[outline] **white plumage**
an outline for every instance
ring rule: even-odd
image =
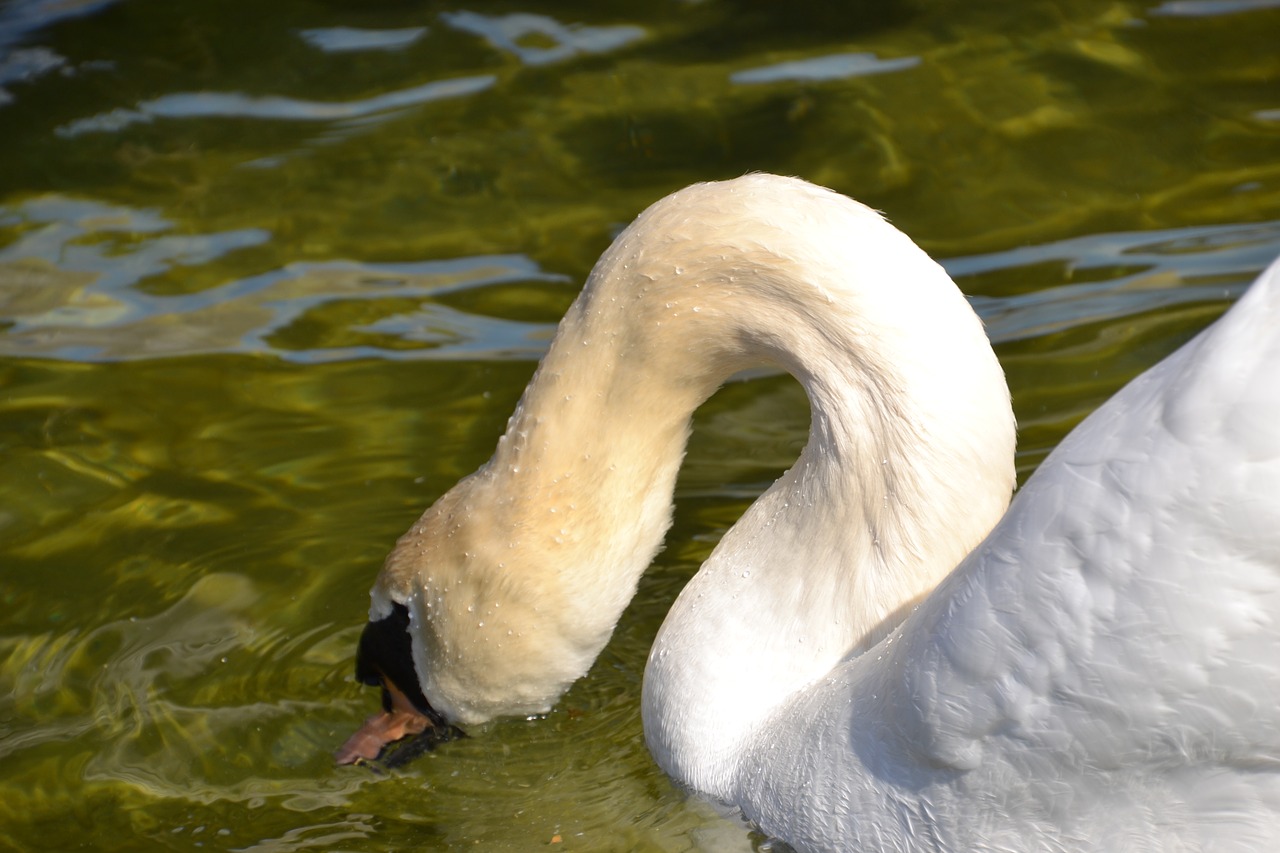
[[[373,590],[373,621],[406,604],[419,683],[432,707],[457,724],[544,710],[592,663],[662,540],[692,411],[735,371],[764,365],[786,369],[804,385],[813,409],[810,440],[797,463],[749,509],[679,596],[656,639],[646,671],[643,706],[646,737],[659,764],[682,783],[729,803],[799,850],[1280,850],[1280,261],[1215,325],[1124,389],[1071,433],[1005,509],[1013,484],[1014,425],[1004,378],[977,319],[944,271],[867,207],[794,179],[759,175],[688,188],[653,205],[607,251],[565,319],[490,462],[443,497],[397,545]]]

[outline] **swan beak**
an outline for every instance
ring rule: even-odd
[[[410,736],[419,734],[434,726],[433,721],[417,709],[401,690],[383,675],[382,682],[384,711],[366,719],[361,728],[351,735],[334,756],[338,765],[344,765],[375,761],[388,745]]]
[[[381,688],[383,712],[372,716],[333,755],[339,765],[375,762],[381,758],[384,767],[399,766],[447,741],[463,737],[463,733],[432,708],[420,688],[413,662],[409,612],[404,604],[396,603],[386,617],[367,623],[361,635],[356,658],[356,679],[360,683]],[[384,759],[383,754],[392,743],[418,736]]]

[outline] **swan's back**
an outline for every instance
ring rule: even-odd
[[[772,769],[772,786],[755,777],[745,783],[766,827],[780,822],[799,848],[864,845],[864,849],[1085,849],[1114,850],[1280,849],[1280,260],[1216,324],[1121,391],[1070,434],[1027,483],[992,534],[887,641],[837,670],[835,677],[788,709],[786,719],[813,719],[812,730],[790,734],[797,748]],[[795,796],[819,806],[795,810]]]

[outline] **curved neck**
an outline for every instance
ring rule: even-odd
[[[441,499],[399,543],[375,588],[374,615],[386,600],[414,601],[423,630],[414,655],[424,692],[434,707],[461,723],[544,710],[588,667],[603,647],[670,523],[671,499],[693,412],[724,380],[741,370],[765,366],[787,370],[803,384],[812,406],[811,437],[798,463],[751,507],[680,596],[658,637],[645,679],[644,716],[650,747],[671,775],[710,793],[721,793],[738,742],[778,703],[869,642],[980,540],[1003,512],[1013,485],[1013,424],[1005,381],[975,315],[941,268],[877,214],[839,195],[793,180],[750,175],[737,181],[691,187],[650,207],[608,249],[566,317],[489,463]]]
[[[859,653],[881,638],[983,538],[1005,512],[1014,484],[1015,426],[1004,376],[976,316],[944,271],[907,238],[871,211],[837,196],[818,192],[801,217],[770,207],[770,229],[754,223],[727,233],[749,233],[756,243],[735,256],[748,259],[737,280],[751,287],[725,293],[734,313],[724,337],[746,362],[778,364],[802,382],[812,407],[810,438],[797,463],[760,498],[724,538],[673,606],[654,644],[646,671],[643,710],[647,743],[670,775],[706,793],[730,799],[744,742],[791,696],[827,675],[840,660]]]

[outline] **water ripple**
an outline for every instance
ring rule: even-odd
[[[1149,14],[1158,16],[1201,17],[1221,16],[1269,9],[1280,8],[1280,0],[1169,0],[1150,10]]]
[[[98,12],[120,0],[10,0],[0,6],[0,48],[26,41],[33,33],[61,21]]]
[[[398,50],[407,47],[420,39],[427,31],[427,27],[417,27],[375,30],[340,26],[301,30],[298,34],[308,43],[324,52],[335,53],[369,50]]]
[[[545,348],[551,326],[458,310],[431,300],[457,291],[518,282],[561,284],[567,279],[547,272],[522,255],[488,255],[437,261],[377,264],[350,261],[302,262],[193,293],[157,295],[138,285],[171,269],[209,264],[235,251],[267,243],[272,235],[261,229],[243,229],[204,235],[169,235],[171,225],[155,213],[48,195],[0,212],[0,228],[14,228],[19,235],[0,251],[0,355],[48,357],[81,361],[119,360],[205,353],[273,353],[297,361],[330,361],[362,357],[400,358],[436,349],[435,357],[537,358]]]
[[[971,299],[993,341],[1004,342],[1046,335],[1081,325],[1128,316],[1170,306],[1198,302],[1225,301],[1236,298],[1280,250],[1280,221],[1259,223],[1092,235],[1011,250],[944,261],[947,271],[969,292],[975,288],[967,280],[1006,270],[1039,270],[1028,292],[997,298],[978,295]],[[1065,283],[1050,287],[1044,267],[1053,268]]]
[[[488,16],[466,11],[441,14],[445,23],[458,30],[480,36],[495,48],[514,55],[527,65],[536,66],[559,62],[581,54],[600,54],[619,48],[643,38],[646,32],[642,27],[627,25],[607,26],[565,25],[547,16],[528,13]]]
[[[893,72],[916,67],[920,62],[920,57],[906,57],[891,59],[882,59],[871,53],[843,53],[779,63],[735,72],[730,78],[732,82],[742,84],[754,84],[790,81],[809,82],[826,81]]]
[[[204,92],[176,93],[139,103],[135,109],[118,108],[61,126],[54,131],[61,137],[70,138],[85,133],[118,131],[130,125],[160,118],[248,118],[295,121],[325,121],[366,118],[430,102],[474,94],[491,87],[496,79],[492,74],[435,81],[358,100],[342,102],[313,101],[279,96],[254,96],[241,93]]]
[[[327,362],[360,358],[402,358],[530,360],[540,357],[554,329],[554,324],[453,306],[440,297],[492,287],[529,284],[561,287],[571,279],[544,270],[526,255],[510,254],[403,263],[299,262],[193,293],[157,293],[143,283],[176,268],[192,269],[272,239],[263,229],[244,229],[201,235],[179,235],[155,212],[47,195],[0,211],[0,228],[13,229],[17,237],[0,251],[0,355],[96,361],[213,353],[268,353],[296,362]],[[1280,251],[1280,221],[1092,235],[943,262],[967,292],[995,342],[1019,340],[1174,305],[1233,298]],[[986,275],[1021,281],[1011,295],[983,296]]]

